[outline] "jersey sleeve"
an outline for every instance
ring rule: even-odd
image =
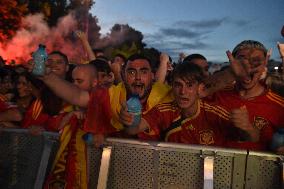
[[[149,127],[143,132],[139,133],[138,135],[140,139],[151,140],[158,140],[160,137],[160,129],[161,131],[160,125],[163,124],[162,121],[162,116],[161,112],[159,112],[158,108],[154,107],[153,109],[148,112],[144,115],[142,116],[147,122]]]

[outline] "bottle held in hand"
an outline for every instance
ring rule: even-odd
[[[33,70],[32,69],[32,74],[39,76],[43,76],[45,73],[45,61],[47,60],[48,56],[47,51],[46,53],[46,49],[44,45],[40,44],[38,48],[32,55],[34,60],[34,65],[35,63]]]
[[[127,104],[127,108],[128,112],[132,113],[134,116],[134,120],[131,126],[134,127],[139,125],[141,119],[142,107],[142,106],[139,99],[139,95],[133,95],[128,99]]]

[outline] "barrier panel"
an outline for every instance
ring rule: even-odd
[[[283,157],[271,154],[256,152],[249,152],[248,158],[247,159],[246,180],[246,189],[284,189],[283,180]]]
[[[265,153],[250,152],[243,150],[228,149],[170,143],[150,143],[132,140],[108,138],[106,146],[103,150],[93,148],[89,150],[94,151],[88,155],[96,154],[97,155],[89,158],[89,160],[95,162],[101,162],[97,165],[90,165],[90,178],[91,188],[106,189],[188,189],[269,189],[280,189],[282,184],[281,177],[282,170],[281,163],[281,156]]]
[[[93,189],[97,188],[97,183],[99,175],[101,162],[102,154],[102,149],[100,148],[95,148],[94,145],[92,145],[88,144],[87,149],[87,159],[88,175],[89,179],[88,186],[89,189]]]
[[[283,189],[283,157],[278,155],[242,150],[238,150],[171,143],[143,142],[135,140],[108,138],[104,148],[95,148],[91,145],[88,145],[88,163],[89,189],[201,189]],[[49,170],[58,147],[58,133],[45,132],[39,136],[31,136],[26,129],[5,129],[0,131],[0,188],[11,189],[38,189],[42,188],[46,174]]]
[[[36,136],[30,135],[26,129],[1,129],[0,136],[0,188],[11,189],[41,189],[43,185],[46,174],[49,169],[52,162],[58,146],[58,142],[57,140],[59,136],[57,133],[43,132],[42,135]]]

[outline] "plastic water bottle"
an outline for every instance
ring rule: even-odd
[[[275,132],[272,138],[271,145],[271,149],[274,151],[278,149],[279,147],[284,146],[284,128],[280,128],[276,131],[278,132]]]
[[[34,61],[35,64],[33,69],[32,72],[35,75],[39,76],[43,76],[45,73],[45,61],[47,60],[48,56],[48,54],[47,53],[44,45],[40,44],[37,50],[32,54]]]
[[[92,144],[93,142],[93,134],[89,133],[87,133],[83,135],[82,138],[87,144]]]
[[[134,120],[131,126],[133,126],[134,127],[139,125],[141,119],[142,107],[142,106],[139,99],[139,95],[133,95],[128,99],[127,104],[127,106],[128,112],[132,113],[134,116]]]

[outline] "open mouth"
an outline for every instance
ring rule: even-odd
[[[178,101],[181,103],[185,103],[189,101],[189,99],[188,98],[180,97],[179,96]]]
[[[59,69],[52,69],[50,70],[54,72],[59,71]]]
[[[254,75],[254,73],[250,73],[248,77],[245,77],[247,78],[242,81],[242,82],[246,84],[249,84],[254,78],[255,73]]]
[[[144,90],[144,84],[133,84],[132,86],[135,92],[139,94],[140,93]]]

